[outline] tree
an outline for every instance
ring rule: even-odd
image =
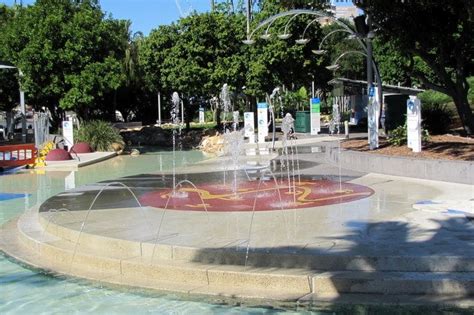
[[[29,102],[36,107],[47,106],[53,114],[57,113],[56,107],[75,110],[86,118],[93,110],[105,112],[110,108],[109,103],[114,90],[122,83],[122,74],[120,64],[125,48],[122,39],[128,35],[122,21],[105,18],[97,2],[93,0],[38,0],[34,5],[18,9],[18,13],[4,28],[0,38],[0,45],[11,62],[18,66],[23,72],[22,83]]]
[[[14,108],[19,101],[19,93],[18,76],[17,78],[18,70],[16,69],[0,69],[0,110],[9,111]],[[0,34],[3,34],[5,31],[6,25],[14,18],[16,10],[15,8],[10,8],[0,3]],[[0,46],[0,61],[8,61],[8,55],[3,46]]]
[[[220,11],[218,7],[213,13],[194,14],[180,20],[175,24],[168,26],[162,26],[151,32],[150,36],[143,41],[139,58],[145,74],[147,85],[154,91],[160,91],[165,95],[171,95],[172,91],[177,91],[185,102],[186,118],[188,124],[197,109],[198,102],[189,102],[190,97],[208,99],[218,95],[223,84],[228,83],[234,90],[242,87],[244,83],[245,61],[241,54],[242,46],[241,41],[244,37],[244,17],[240,14],[232,14]]]
[[[377,35],[383,40],[392,41],[401,53],[410,57],[411,67],[411,73],[426,87],[443,93],[452,97],[465,131],[471,136],[474,132],[474,119],[468,100],[469,85],[467,78],[474,73],[473,59],[474,49],[474,43],[472,39],[474,18],[474,6],[472,0],[444,1],[421,0],[417,1],[390,1],[378,0],[366,1],[358,0],[356,4],[370,14],[374,24],[377,28]],[[418,57],[431,71],[431,75],[419,70],[415,64]]]

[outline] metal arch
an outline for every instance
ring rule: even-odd
[[[321,19],[321,17],[317,17],[319,18],[316,18],[309,22],[305,28],[302,34],[301,38],[304,38],[305,34],[309,28],[312,24],[320,19]]]
[[[342,29],[337,29],[330,32],[323,37],[320,42],[318,49],[321,50],[324,43],[326,39],[330,37],[331,35],[336,33],[339,32],[343,32],[351,34],[353,34],[354,33],[349,31],[349,30],[341,28]]]
[[[284,12],[274,15],[259,23],[255,29],[249,34],[247,34],[247,39],[251,39],[257,31],[265,26],[270,23],[272,23],[276,20],[280,18],[289,16],[294,15],[312,15],[320,17],[326,17],[335,19],[337,21],[334,17],[323,11],[316,11],[304,9],[294,9],[296,10],[292,10]]]
[[[296,16],[303,15],[310,15],[317,16],[317,18],[311,21],[308,25],[312,23],[322,17],[331,19],[349,33],[355,35],[356,35],[356,39],[367,53],[367,49],[364,43],[357,35],[355,31],[350,28],[350,27],[333,16],[324,11],[317,11],[305,9],[295,9],[288,11],[284,12],[274,15],[259,23],[255,29],[249,34],[247,34],[247,40],[251,40],[255,33],[263,27],[267,26],[267,32],[272,23],[278,19],[283,17],[292,16],[285,26],[285,34],[289,24]],[[306,30],[303,32],[303,35]]]
[[[376,79],[377,85],[379,88],[380,90],[382,87],[382,83],[380,73],[378,68],[376,64],[374,59],[372,57],[371,63],[373,68],[375,72]],[[335,65],[336,65],[341,58],[349,54],[353,54],[352,53],[361,55],[367,57],[367,53],[360,51],[354,50],[350,50],[352,51],[347,51],[338,56],[332,64]]]
[[[333,64],[337,64],[340,59],[345,56],[351,54],[358,54],[367,57],[367,54],[361,51],[355,50],[350,50],[352,51],[347,51],[338,56],[333,63]]]

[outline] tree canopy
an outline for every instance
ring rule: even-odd
[[[322,37],[340,27],[336,24],[322,26],[311,22],[313,17],[302,15],[297,17],[287,25],[289,17],[276,20],[268,30],[270,35],[266,40],[260,38],[261,32],[255,45],[249,46],[241,44],[246,34],[245,1],[214,1],[214,10],[206,13],[194,13],[171,24],[157,27],[147,36],[131,33],[129,21],[115,19],[105,16],[97,0],[37,0],[34,5],[8,7],[0,4],[0,60],[7,60],[22,70],[21,84],[26,93],[28,103],[36,107],[48,106],[54,114],[59,109],[74,110],[84,118],[99,115],[114,117],[115,110],[120,110],[126,117],[133,113],[147,124],[156,120],[156,95],[159,91],[165,97],[164,108],[173,91],[178,91],[186,103],[187,117],[191,118],[197,109],[196,99],[210,99],[218,96],[223,84],[227,83],[234,95],[246,96],[247,105],[263,99],[277,86],[296,91],[304,88],[310,92],[311,81],[324,94],[331,90],[327,83],[334,74],[325,68],[344,52],[361,48],[343,32],[328,36],[324,48],[330,52],[324,56],[315,56],[312,51],[318,49]],[[376,33],[374,41],[374,52],[383,80],[394,84],[419,85],[442,92],[453,98],[467,132],[472,134],[472,115],[468,100],[469,83],[466,78],[473,73],[472,57],[472,0],[442,3],[425,0],[419,1],[361,1],[356,3],[371,15]],[[321,10],[326,8],[327,1],[260,0],[254,3],[252,28],[271,15],[291,9],[298,8]],[[18,70],[0,71],[0,108],[9,110],[18,102]],[[342,67],[335,73],[353,79],[362,79],[366,77],[365,61],[358,54],[348,54],[337,63]],[[307,25],[306,37],[311,39],[305,46],[294,43],[303,33]],[[286,41],[275,36],[286,28],[293,36]]]
[[[93,104],[103,104],[108,94],[119,86],[123,80],[120,63],[124,53],[123,39],[126,35],[123,21],[105,18],[97,2],[90,0],[77,1],[63,0],[38,0],[34,5],[23,7],[16,7],[16,16],[3,26],[0,38],[0,46],[5,56],[22,71],[21,83],[28,96],[28,102],[39,106],[45,106],[56,112],[55,108],[74,109],[86,116]]]
[[[447,1],[433,1],[429,0],[409,1],[359,0],[355,3],[371,16],[378,37],[382,40],[391,42],[403,56],[407,57],[409,61],[410,74],[414,76],[426,87],[443,93],[452,97],[465,130],[469,134],[474,134],[474,120],[467,96],[469,89],[467,78],[474,73],[474,43],[472,39],[474,20],[474,4],[472,0]]]

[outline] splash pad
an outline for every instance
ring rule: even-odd
[[[273,304],[290,302],[302,305],[323,301],[329,302],[360,301],[361,294],[368,299],[400,301],[399,296],[404,295],[406,300],[431,301],[456,294],[462,297],[472,293],[474,252],[468,247],[470,227],[451,220],[449,229],[464,238],[456,241],[464,246],[453,246],[452,242],[423,241],[427,234],[433,233],[431,213],[426,212],[426,219],[414,213],[410,203],[413,198],[407,191],[416,191],[418,198],[431,199],[441,186],[434,183],[416,183],[406,180],[343,171],[314,158],[316,154],[301,150],[300,163],[305,175],[287,182],[287,176],[271,176],[267,173],[250,178],[241,172],[236,190],[230,175],[224,184],[216,169],[216,163],[197,164],[192,171],[178,169],[174,194],[171,174],[141,174],[81,187],[52,197],[35,210],[4,226],[0,232],[0,245],[3,251],[20,260],[47,271],[107,283],[191,294],[243,299],[250,298]],[[448,192],[468,190],[457,186]]]
[[[303,179],[293,185],[296,192],[292,192],[293,187],[286,181],[276,181],[271,180],[261,181],[249,181],[240,183],[237,192],[233,192],[233,188],[220,184],[199,184],[194,187],[177,188],[178,194],[173,197],[173,189],[163,189],[146,193],[139,198],[142,205],[158,208],[165,208],[175,210],[200,211],[206,211],[233,212],[286,210],[317,207],[327,205],[331,205],[353,201],[368,197],[374,193],[372,189],[362,185],[347,183],[341,183],[329,180],[319,180]]]

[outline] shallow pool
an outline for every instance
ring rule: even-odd
[[[0,255],[0,314],[37,314],[80,313],[121,314],[142,313],[177,314],[205,314],[224,313],[228,314],[246,312],[240,307],[188,301],[176,296],[170,295],[144,293],[139,291],[133,292],[100,287],[92,283],[74,279],[63,279],[42,274],[23,267]],[[172,163],[172,152],[162,152],[160,153],[148,153],[137,157],[121,156],[71,172],[61,171],[24,170],[15,172],[5,173],[0,176],[0,225],[16,216],[56,194],[76,186],[137,174],[170,170]],[[202,160],[203,156],[197,150],[178,155],[176,162],[177,166]],[[253,308],[247,312],[265,313],[269,310]]]
[[[0,255],[0,314],[68,314],[73,313],[118,314],[145,313],[168,314],[268,314],[288,313],[301,314],[324,314],[320,312],[311,312],[293,305],[286,309],[263,306],[255,307],[231,301],[204,301],[199,297],[189,297],[139,290],[129,290],[121,288],[103,287],[99,284],[76,279],[56,277],[26,268]],[[69,189],[87,184],[138,174],[170,171],[173,164],[173,152],[149,152],[136,157],[128,156],[119,156],[109,160],[82,168],[78,171],[56,171],[24,170],[0,175],[0,225],[33,207],[40,204],[52,196]],[[177,155],[175,162],[176,166],[191,164],[204,159],[199,151],[189,151]],[[358,306],[331,311],[326,314],[359,314],[374,313],[374,310]],[[409,314],[405,308],[404,314]],[[416,310],[413,314],[420,312]]]

